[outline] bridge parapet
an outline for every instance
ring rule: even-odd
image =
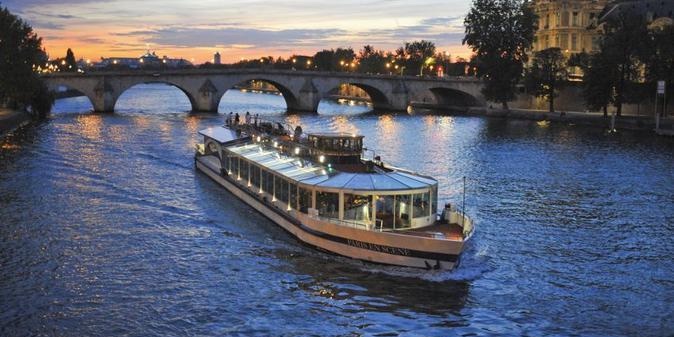
[[[289,111],[315,112],[321,99],[329,96],[332,90],[342,84],[352,84],[366,91],[370,97],[375,110],[406,111],[408,106],[414,101],[440,105],[465,104],[478,105],[485,104],[480,91],[482,84],[480,80],[470,77],[429,78],[412,76],[378,75],[355,73],[264,69],[187,69],[181,70],[147,71],[99,71],[82,74],[74,73],[59,73],[43,75],[50,88],[55,89],[62,85],[79,91],[89,97],[96,112],[110,112],[114,110],[115,103],[124,91],[135,85],[143,83],[166,83],[177,87],[187,95],[194,111],[205,111],[216,112],[221,97],[229,89],[240,83],[252,80],[266,81],[273,85],[282,93]]]

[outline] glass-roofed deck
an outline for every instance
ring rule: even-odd
[[[230,178],[279,207],[300,212],[332,221],[360,226],[370,229],[397,229],[421,227],[435,223],[437,206],[437,180],[397,170],[363,173],[340,172],[331,167],[329,163],[319,164],[271,147],[267,144],[252,142],[232,145],[223,144],[220,157],[222,164]]]

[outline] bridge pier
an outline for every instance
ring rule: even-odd
[[[219,95],[217,89],[210,79],[206,79],[201,86],[196,94],[192,94],[188,92],[186,92],[192,106],[192,112],[203,112],[218,113],[218,106],[222,95]]]
[[[114,108],[116,100],[111,92],[100,93],[96,93],[94,97],[90,99],[94,109],[94,112],[104,113],[110,112],[114,112]]]

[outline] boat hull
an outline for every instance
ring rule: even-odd
[[[227,176],[222,174],[218,164],[201,159],[198,155],[195,159],[195,167],[240,199],[277,224],[302,242],[326,251],[339,255],[360,260],[383,264],[430,269],[453,269],[458,265],[460,254],[464,246],[464,242],[444,239],[436,239],[428,237],[419,237],[390,232],[373,231],[346,226],[319,219],[294,210],[283,209],[272,203],[261,198],[252,191],[238,184]]]

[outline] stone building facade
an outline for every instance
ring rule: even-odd
[[[599,47],[599,32],[595,29],[600,15],[609,1],[605,0],[534,0],[532,4],[539,21],[533,48],[533,52],[555,47],[560,48],[566,57],[576,53],[597,51]],[[581,75],[579,69],[570,69],[570,79],[580,79]]]

